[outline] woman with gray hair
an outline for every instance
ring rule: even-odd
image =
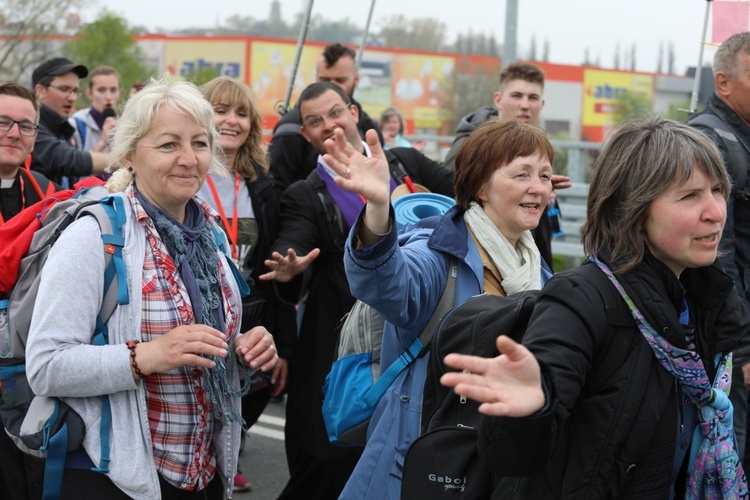
[[[240,401],[242,381],[257,370],[268,371],[279,361],[271,334],[263,326],[241,333],[241,293],[230,261],[216,245],[223,235],[215,212],[194,197],[209,172],[225,172],[217,157],[218,146],[212,108],[193,84],[159,78],[128,100],[112,142],[112,175],[107,188],[124,202],[125,214],[123,255],[130,294],[130,303],[118,306],[108,321],[108,345],[90,345],[102,300],[104,268],[101,231],[94,218],[84,217],[71,224],[52,249],[42,277],[27,348],[27,367],[30,385],[37,395],[59,397],[81,416],[86,426],[83,448],[69,453],[63,475],[62,498],[183,498],[220,499],[231,495],[241,431]],[[89,470],[100,458],[101,395],[108,394],[111,408],[110,462],[107,475]]]
[[[731,184],[715,146],[702,133],[674,121],[655,118],[626,124],[608,138],[594,167],[582,237],[589,260],[582,266],[556,275],[542,291],[521,345],[502,335],[496,341],[500,356],[491,359],[451,354],[444,361],[457,370],[443,376],[442,384],[454,387],[457,393],[481,402],[480,411],[487,415],[479,431],[478,451],[492,472],[504,477],[497,498],[748,498],[747,482],[735,449],[731,404],[727,397],[731,380],[732,353],[747,360],[746,333],[749,321],[732,282],[717,262],[717,249],[726,217],[726,201]]]

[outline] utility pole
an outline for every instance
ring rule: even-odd
[[[517,18],[518,16],[518,0],[506,0],[506,12],[505,33],[504,44],[502,54],[502,68],[506,67],[516,61]]]
[[[702,36],[700,46],[698,62],[694,79],[690,107],[690,112],[693,113],[697,111],[698,97],[699,99],[699,92],[703,63],[704,45],[706,40],[711,3],[712,0],[706,0],[706,8],[705,12]]]

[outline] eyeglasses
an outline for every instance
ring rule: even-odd
[[[312,129],[317,128],[323,125],[324,121],[323,117],[319,115],[308,115],[303,122],[303,126],[307,129]],[[347,104],[345,107],[337,106],[333,107],[327,114],[327,116],[330,120],[334,120],[338,118],[343,112],[351,107],[351,104]]]
[[[19,134],[26,136],[36,136],[39,126],[28,121],[17,121],[7,116],[0,115],[0,131],[9,132],[12,128],[14,124],[18,124]]]
[[[80,97],[82,95],[79,88],[76,88],[68,86],[61,86],[49,85],[49,87],[53,88],[64,94],[68,95],[69,94],[73,94],[77,97]]]

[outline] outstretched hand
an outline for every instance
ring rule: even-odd
[[[343,130],[339,128],[334,131],[334,137],[326,140],[325,144],[327,153],[323,157],[326,163],[339,175],[333,179],[342,188],[359,194],[371,203],[379,205],[388,205],[390,201],[390,175],[389,166],[376,132],[369,129],[366,134],[366,140],[372,154],[370,158],[365,157],[346,140]]]
[[[541,382],[541,373],[539,365],[532,353],[522,345],[503,335],[497,338],[496,344],[500,355],[494,358],[486,358],[456,354],[450,354],[444,358],[446,365],[464,372],[449,372],[441,377],[441,383],[446,386],[453,387],[456,393],[480,402],[479,411],[484,414],[494,416],[524,417],[539,411],[545,405],[545,397]]]
[[[312,250],[307,255],[298,257],[293,249],[289,248],[286,256],[277,252],[273,252],[271,258],[264,261],[264,264],[272,271],[258,276],[262,280],[269,281],[273,280],[284,283],[289,281],[297,275],[305,271],[312,261],[319,257],[320,251],[318,248]]]
[[[573,185],[570,181],[570,177],[562,175],[557,174],[553,174],[551,178],[551,182],[552,184],[553,190],[557,190],[570,188]]]

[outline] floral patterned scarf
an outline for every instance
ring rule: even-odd
[[[641,333],[652,349],[655,356],[665,370],[674,376],[686,394],[698,409],[699,421],[692,441],[690,458],[691,462],[688,471],[686,499],[709,500],[748,498],[747,480],[736,450],[733,426],[733,408],[728,396],[731,384],[731,353],[721,356],[713,388],[702,360],[697,352],[686,350],[673,346],[656,331],[647,321],[606,264],[592,257],[592,261],[604,272],[628,305]]]

